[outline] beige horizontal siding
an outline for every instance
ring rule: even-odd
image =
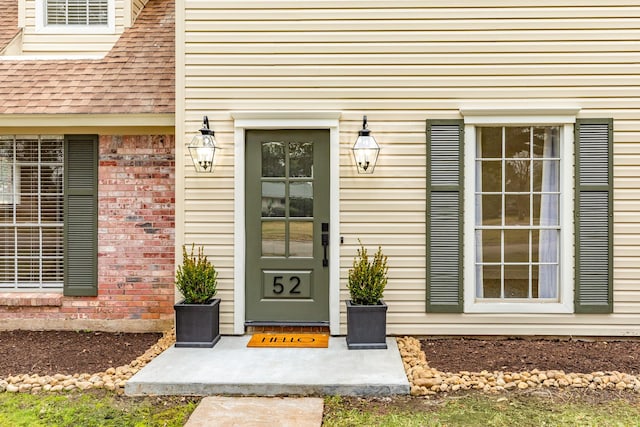
[[[195,176],[188,157],[184,187],[184,238],[208,242],[207,252],[218,255],[226,267],[233,268],[234,162],[233,127],[230,111],[281,110],[340,111],[340,233],[345,242],[340,248],[341,300],[348,297],[345,280],[360,239],[371,249],[381,244],[389,257],[390,279],[385,298],[389,304],[388,330],[394,334],[459,334],[640,335],[640,169],[640,82],[638,72],[640,53],[640,4],[635,0],[543,0],[525,5],[516,0],[431,0],[278,1],[236,0],[187,0],[183,6],[178,49],[186,64],[178,73],[182,124],[186,142],[198,128],[203,114],[208,115],[221,147],[221,163],[212,176]],[[459,109],[465,102],[495,107],[517,104],[525,108],[531,99],[549,106],[578,104],[581,118],[615,118],[614,199],[614,282],[615,314],[609,315],[425,314],[425,202],[426,174],[425,119],[460,118]],[[370,129],[382,147],[378,166],[373,176],[357,176],[349,152],[362,123],[362,114],[368,115]],[[232,273],[221,282],[226,297],[233,298]],[[223,330],[231,332],[231,323],[225,323]]]

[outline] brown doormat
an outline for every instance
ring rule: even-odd
[[[252,337],[246,347],[286,348],[327,348],[328,346],[329,335],[325,334],[297,333],[255,333]]]

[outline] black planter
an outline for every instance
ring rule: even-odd
[[[386,349],[386,318],[387,306],[382,299],[377,305],[355,305],[349,300],[346,301],[347,311],[347,345],[350,350],[359,349]]]
[[[219,325],[219,311],[220,299],[212,299],[209,303],[203,304],[185,304],[181,302],[174,305],[175,314],[176,338],[175,347],[190,347],[209,348],[214,346],[220,340]]]

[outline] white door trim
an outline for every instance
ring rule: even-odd
[[[245,111],[231,113],[234,123],[234,209],[235,213],[234,232],[234,334],[245,334],[245,264],[246,260],[245,245],[246,234],[245,229],[245,133],[246,129],[330,129],[330,222],[329,265],[329,310],[330,332],[333,335],[339,334],[340,320],[340,296],[339,235],[339,169],[339,122],[340,112],[328,111],[306,111],[302,112],[290,111]]]

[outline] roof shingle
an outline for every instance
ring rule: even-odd
[[[4,60],[0,57],[0,109],[0,114],[149,114],[175,113],[175,71],[174,0],[149,0],[133,26],[125,31],[109,53],[102,60]],[[6,3],[18,3],[14,1],[0,0],[0,8]],[[0,35],[5,25],[0,25]]]

